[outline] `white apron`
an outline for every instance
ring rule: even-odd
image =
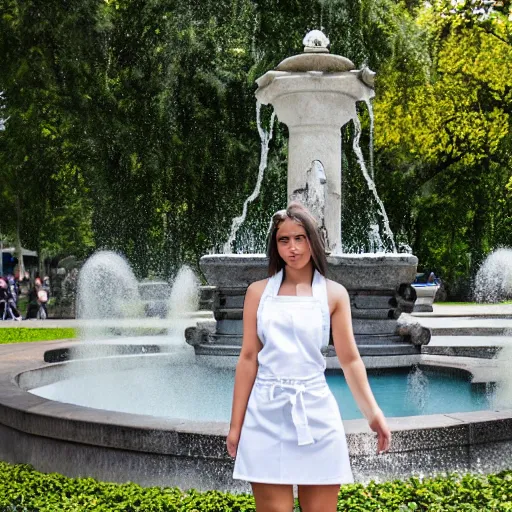
[[[325,278],[315,270],[312,287],[314,296],[278,296],[283,277],[283,270],[269,279],[260,301],[257,316],[257,332],[263,346],[258,355],[258,373],[248,403],[240,438],[234,469],[233,478],[254,482],[278,484],[321,485],[349,483],[353,482],[344,430],[338,405],[325,381],[325,360],[320,350],[329,342],[330,319]]]

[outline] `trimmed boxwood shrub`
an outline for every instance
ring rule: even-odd
[[[91,478],[69,478],[56,474],[43,474],[26,465],[13,465],[0,462],[0,512],[51,512],[66,511],[81,512],[85,511],[104,512],[119,511],[136,512],[244,512],[255,511],[253,496],[244,494],[236,495],[218,491],[200,492],[194,490],[184,491],[174,488],[144,487],[134,484],[116,484],[100,482]],[[476,512],[489,511],[512,512],[512,469],[498,474],[488,475],[447,476],[421,480],[414,478],[383,483],[342,485],[338,502],[338,511],[365,512],[372,511],[391,512],[429,511],[433,512],[468,511]]]
[[[5,328],[0,327],[0,344],[40,341],[45,341],[61,339],[76,338],[76,329],[70,328],[27,328],[23,327]]]

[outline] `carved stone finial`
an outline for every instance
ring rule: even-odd
[[[329,53],[328,47],[330,43],[328,38],[322,31],[318,30],[312,30],[306,34],[303,40],[304,50],[305,53]]]

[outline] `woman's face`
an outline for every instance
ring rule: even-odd
[[[278,252],[280,256],[289,267],[296,269],[300,269],[307,265],[311,259],[311,253],[309,241],[304,227],[292,219],[287,218],[279,224],[276,236],[276,240]]]

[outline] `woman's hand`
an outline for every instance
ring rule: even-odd
[[[238,429],[230,428],[226,441],[227,449],[229,455],[234,458],[236,457],[239,440],[241,431]]]
[[[377,433],[378,441],[377,454],[383,453],[388,451],[390,447],[391,437],[391,433],[390,431],[383,413],[379,408],[378,411],[374,414],[372,418],[368,420],[371,430]]]

